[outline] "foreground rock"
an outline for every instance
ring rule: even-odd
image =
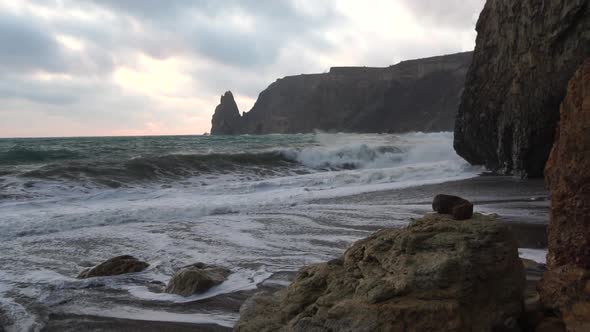
[[[202,293],[226,280],[231,271],[222,267],[207,265],[203,263],[197,263],[182,268],[173,275],[164,292],[184,296],[190,296],[194,294]]]
[[[110,259],[94,267],[82,271],[76,278],[86,278],[104,276],[111,276],[142,271],[147,268],[149,264],[129,255],[122,255]]]
[[[545,174],[550,189],[552,202],[551,219],[548,229],[549,248],[548,259],[549,272],[545,274],[540,288],[542,300],[545,306],[556,309],[560,312],[568,331],[590,331],[590,58],[580,68],[568,85],[568,93],[561,106],[561,119],[556,141],[547,164]]]
[[[466,79],[465,87],[455,126],[455,150],[471,164],[485,164],[488,169],[507,174],[513,173],[531,177],[542,177],[544,167],[554,140],[555,129],[559,118],[559,106],[565,95],[567,83],[577,68],[590,54],[590,0],[488,0],[479,18],[476,28],[478,33],[473,61]]]
[[[434,198],[432,206],[434,211],[441,214],[451,214],[454,220],[465,220],[471,218],[473,215],[473,204],[467,200],[457,196],[447,195],[443,194],[439,194]]]
[[[257,134],[280,133],[304,133],[316,130],[346,132],[371,132],[448,131],[452,130],[467,70],[471,61],[471,52],[467,52],[416,60],[404,61],[396,65],[384,68],[358,67],[334,67],[327,73],[290,76],[279,79],[261,92],[253,108],[240,117],[234,100],[222,99],[213,116],[211,134]]]
[[[385,229],[357,242],[339,259],[302,268],[295,280],[289,287],[271,295],[258,295],[248,300],[240,310],[241,316],[236,326],[237,331],[482,331],[505,331],[514,328],[523,308],[524,275],[522,263],[518,256],[516,241],[506,226],[492,218],[477,214],[471,220],[455,221],[444,215],[431,214],[413,222],[407,229]]]

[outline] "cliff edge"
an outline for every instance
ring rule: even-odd
[[[590,0],[550,0],[546,1],[530,0],[488,0],[475,27],[478,33],[472,64],[467,75],[465,87],[455,126],[455,148],[458,154],[473,164],[485,165],[490,169],[500,173],[536,177],[542,176],[544,167],[554,140],[554,134],[559,115],[559,106],[565,95],[567,82],[584,59],[590,55]]]
[[[461,53],[403,62],[386,68],[358,67],[332,67],[328,73],[290,76],[279,79],[261,92],[253,108],[242,116],[229,105],[233,103],[223,101],[217,108],[213,117],[211,134],[220,134],[306,133],[316,130],[346,132],[374,132],[449,131],[453,129],[454,120],[463,89],[465,76],[471,60],[472,52]]]

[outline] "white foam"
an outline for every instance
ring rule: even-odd
[[[522,258],[529,259],[534,261],[538,263],[546,264],[546,256],[548,252],[547,249],[540,249],[524,248],[520,248],[518,249],[519,253],[519,256]]]
[[[230,274],[227,280],[203,293],[185,297],[173,294],[163,293],[157,293],[151,292],[146,286],[123,286],[123,289],[127,289],[131,295],[145,300],[160,301],[165,301],[177,303],[185,303],[197,301],[217,296],[222,294],[226,294],[246,290],[256,289],[256,285],[262,282],[273,274],[262,269],[257,271],[242,269],[237,269]]]
[[[191,313],[177,313],[145,309],[140,309],[135,307],[123,306],[118,306],[115,308],[109,308],[88,306],[83,308],[75,307],[68,307],[63,310],[65,313],[83,315],[89,315],[101,317],[138,320],[145,321],[191,323],[200,324],[215,324],[227,327],[233,327],[238,318],[238,314],[223,312]]]

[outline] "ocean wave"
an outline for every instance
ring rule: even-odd
[[[147,181],[152,181],[160,179],[175,179],[207,174],[225,174],[230,173],[235,174],[253,172],[260,175],[270,175],[290,168],[295,162],[286,158],[279,152],[265,152],[261,153],[213,154],[174,154],[159,156],[139,157],[126,160],[116,160],[96,161],[92,160],[76,161],[70,161],[63,163],[55,163],[43,166],[37,169],[22,173],[18,177],[50,180],[89,181],[111,187],[119,187],[124,184],[129,183]]]
[[[84,158],[85,156],[78,152],[65,149],[51,149],[49,150],[33,149],[16,146],[6,151],[0,151],[0,164],[5,165],[11,165],[48,162],[61,160],[76,159]]]

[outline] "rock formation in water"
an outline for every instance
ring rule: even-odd
[[[149,263],[143,262],[132,256],[128,255],[123,255],[121,256],[114,257],[105,261],[94,267],[83,270],[77,277],[81,279],[89,278],[93,277],[110,276],[136,272],[140,272],[149,267]]]
[[[517,321],[523,310],[524,273],[522,263],[518,256],[517,243],[506,225],[492,218],[477,213],[470,220],[456,221],[445,215],[431,214],[413,222],[405,229],[385,229],[355,243],[339,259],[302,268],[290,286],[271,295],[259,294],[247,300],[240,310],[241,317],[235,328],[236,331],[456,331],[512,331],[518,328]]]
[[[568,331],[590,331],[590,57],[580,68],[569,83],[567,95],[562,104],[560,122],[553,148],[545,170],[546,181],[550,189],[552,207],[550,224],[548,228],[549,249],[548,260],[549,271],[545,275],[540,289],[543,302],[547,307],[559,310]]]
[[[176,294],[183,296],[190,296],[194,294],[203,293],[211,288],[224,282],[231,273],[231,271],[225,268],[217,266],[207,265],[203,263],[196,263],[182,268],[176,272],[169,282],[165,290],[166,293]]]
[[[567,82],[580,64],[590,53],[590,0],[488,0],[479,18],[476,28],[478,34],[472,63],[466,79],[465,89],[455,126],[455,148],[457,153],[473,164],[482,164],[500,173],[534,177],[541,176],[554,139],[554,134],[559,115],[559,106],[565,95]]]
[[[211,134],[227,135],[232,134],[239,130],[241,126],[241,117],[237,105],[231,92],[227,91],[224,95],[221,96],[220,103],[216,108],[212,120],[212,127]]]
[[[261,93],[253,108],[241,117],[230,93],[225,94],[213,117],[211,134],[220,134],[306,133],[316,130],[347,132],[397,132],[420,131],[448,131],[452,130],[464,83],[465,76],[471,60],[472,52],[456,54],[402,62],[396,65],[385,68],[355,67],[332,67],[328,73],[290,76],[277,80]]]

